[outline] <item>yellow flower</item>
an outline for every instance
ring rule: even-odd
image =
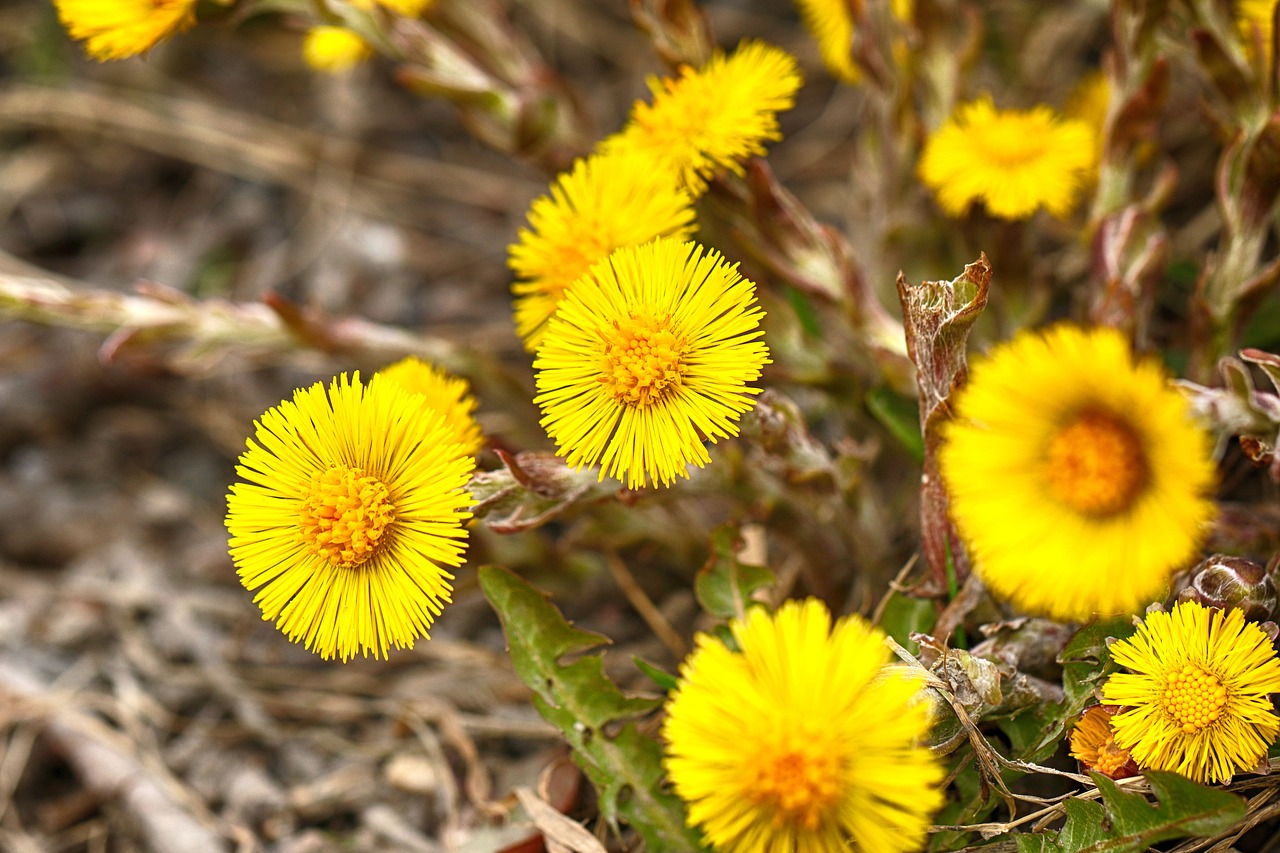
[[[709,180],[720,168],[743,174],[742,160],[765,154],[764,142],[781,139],[776,113],[791,107],[802,80],[796,60],[782,49],[757,41],[744,41],[730,57],[717,52],[703,69],[682,68],[678,78],[650,79],[649,85],[654,97],[652,105],[637,101],[624,129],[601,142],[602,151],[636,150],[657,159],[695,195],[703,193]]]
[[[687,464],[705,465],[710,459],[703,441],[738,435],[737,418],[752,408],[759,389],[747,387],[770,360],[758,326],[764,311],[755,305],[754,285],[713,251],[705,253],[696,243],[662,237],[643,246],[621,248],[595,266],[567,292],[534,359],[541,423],[571,467],[601,465],[600,476],[626,477],[627,488],[643,487],[647,479],[670,486],[677,475],[687,477]]]
[[[758,608],[730,625],[739,653],[711,635],[698,635],[695,651],[681,668],[679,686],[667,703],[663,734],[667,744],[665,764],[674,791],[688,804],[688,818],[719,853],[850,853],[901,853],[921,848],[931,813],[941,805],[942,768],[921,741],[930,729],[928,703],[916,701],[921,682],[912,670],[889,666],[882,633],[857,616],[841,618],[832,629],[830,613],[820,601],[787,602],[773,616]]]
[[[73,38],[86,41],[86,50],[91,56],[101,61],[121,59],[136,55],[149,49],[162,39],[195,24],[195,0],[54,0],[61,22]]]
[[[1116,706],[1094,705],[1086,710],[1072,728],[1070,736],[1070,754],[1088,769],[1116,779],[1137,775],[1138,770],[1127,749],[1117,746],[1111,720],[1120,709]]]
[[[1029,111],[997,111],[988,95],[958,108],[952,118],[928,137],[918,168],[922,181],[935,192],[939,203],[948,216],[962,216],[974,202],[981,201],[992,216],[1012,220],[1028,218],[1041,206],[1055,216],[1066,217],[1074,207],[1079,191],[1095,166],[1097,144],[1093,133],[1084,121],[1060,119],[1049,107],[1041,105]]]
[[[1252,771],[1266,754],[1280,728],[1270,695],[1280,691],[1280,664],[1268,636],[1255,624],[1245,620],[1242,611],[1210,609],[1192,601],[1177,603],[1171,612],[1152,611],[1132,637],[1112,644],[1111,658],[1134,672],[1113,674],[1102,688],[1105,701],[1132,708],[1112,719],[1117,744],[1130,750],[1139,767],[1176,772],[1197,782],[1226,783],[1237,772]]]
[[[1265,57],[1269,57],[1272,40],[1273,20],[1277,0],[1239,0],[1237,7],[1237,25],[1249,56],[1256,62],[1260,59],[1254,56],[1258,39],[1263,47]]]
[[[461,445],[461,452],[467,455],[475,455],[484,444],[483,434],[473,414],[478,404],[471,394],[469,384],[465,379],[454,377],[415,357],[411,356],[378,371],[379,375],[412,393],[422,395],[424,405],[443,416],[446,425],[453,433],[451,440]]]
[[[859,82],[861,78],[861,71],[851,57],[855,28],[849,0],[796,0],[804,24],[817,41],[820,55],[826,68],[838,79],[851,84]],[[891,0],[891,13],[897,20],[908,21],[912,14],[912,0]]]
[[[991,591],[1025,611],[1068,621],[1132,612],[1163,596],[1171,576],[1193,559],[1215,507],[1206,497],[1215,480],[1208,436],[1193,422],[1186,401],[1168,383],[1161,366],[1148,360],[1135,364],[1123,335],[1112,329],[1085,330],[1061,324],[1043,333],[1024,332],[975,365],[956,405],[956,417],[946,430],[939,460],[955,524],[968,545],[976,570]]]
[[[314,69],[334,74],[345,72],[369,59],[373,54],[373,48],[354,32],[343,27],[333,26],[318,26],[310,29],[306,36],[303,47],[303,55],[307,64]]]
[[[343,373],[326,390],[322,382],[301,390],[262,416],[236,470],[242,481],[231,485],[226,522],[232,559],[246,588],[254,590],[264,618],[326,659],[339,656],[344,662],[358,653],[386,657],[389,646],[412,647],[449,599],[451,574],[443,567],[462,564],[471,497],[464,489],[474,465],[440,415],[424,410],[420,399],[395,383],[376,376],[367,386]]]
[[[536,351],[560,299],[569,286],[617,248],[641,244],[659,236],[687,237],[692,229],[694,217],[692,197],[678,186],[677,176],[643,154],[625,153],[576,160],[571,170],[556,177],[549,194],[533,201],[528,216],[529,228],[521,228],[518,241],[509,247],[509,265],[518,279],[513,285],[516,329],[530,352]]]

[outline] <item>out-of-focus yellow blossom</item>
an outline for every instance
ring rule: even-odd
[[[855,27],[848,0],[795,0],[804,24],[817,41],[820,55],[826,68],[838,79],[851,84],[858,83],[863,75],[851,56]],[[891,0],[891,12],[894,18],[901,21],[911,20],[913,0]]]
[[[356,33],[346,28],[334,26],[318,26],[308,30],[303,47],[303,55],[306,62],[310,67],[323,72],[336,74],[346,72],[370,58],[373,54],[373,48]]]
[[[54,0],[61,22],[73,38],[85,41],[85,48],[89,55],[101,61],[122,59],[142,53],[164,38],[195,24],[195,0]]]

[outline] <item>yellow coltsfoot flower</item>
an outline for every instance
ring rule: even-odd
[[[530,352],[536,351],[560,300],[568,287],[616,249],[641,244],[660,236],[688,237],[694,224],[693,198],[679,186],[679,177],[648,156],[628,151],[613,155],[596,155],[576,161],[570,170],[557,176],[548,195],[534,199],[528,214],[528,228],[521,228],[518,241],[509,247],[509,266],[518,278],[512,287],[515,298],[514,312],[517,331]]]
[[[421,397],[378,375],[368,385],[342,374],[327,389],[319,382],[264,413],[236,469],[242,481],[231,485],[226,522],[232,559],[246,588],[254,591],[265,620],[273,620],[289,638],[327,658],[349,659],[358,653],[386,657],[390,646],[411,647],[416,639],[428,637],[427,629],[450,596],[452,575],[445,568],[462,564],[471,499],[465,488],[474,465],[441,415],[424,408]]]
[[[846,83],[855,84],[861,80],[862,74],[852,56],[855,31],[855,24],[850,3],[846,0],[796,0],[802,21],[815,39],[824,65],[832,75]],[[891,12],[894,18],[901,21],[910,20],[912,13],[912,0],[891,0]]]
[[[706,252],[695,243],[662,238],[640,246],[618,249],[568,289],[548,327],[534,364],[543,426],[571,467],[601,466],[600,474],[624,479],[628,488],[643,487],[648,481],[670,485],[677,476],[686,477],[688,464],[704,465],[711,460],[703,443],[738,434],[737,419],[752,408],[759,390],[748,386],[770,360],[758,326],[764,312],[755,304],[755,286],[713,251]]]
[[[1116,779],[1137,775],[1138,769],[1127,749],[1120,747],[1116,742],[1116,736],[1110,719],[1121,710],[1116,706],[1095,705],[1085,710],[1072,729],[1070,736],[1070,754],[1088,769]]]
[[[601,142],[603,152],[634,151],[654,158],[696,196],[705,190],[708,180],[721,168],[742,175],[744,160],[765,154],[764,142],[781,139],[776,113],[791,107],[802,80],[795,58],[781,49],[758,41],[745,41],[729,56],[717,52],[704,68],[684,67],[677,78],[652,79],[648,82],[654,96],[652,104],[637,102],[624,129]]]
[[[346,28],[337,26],[316,26],[308,31],[303,44],[303,57],[307,64],[315,70],[333,74],[341,74],[368,60],[374,53],[373,48],[358,34]]]
[[[474,455],[484,445],[484,437],[473,415],[478,405],[471,392],[469,383],[464,379],[452,376],[440,369],[411,355],[378,371],[378,375],[399,385],[412,393],[420,395],[425,406],[441,415],[453,434],[452,440],[461,445],[463,454]]]
[[[196,0],[54,0],[61,22],[74,39],[85,41],[86,53],[101,61],[122,59],[145,52],[161,40],[194,24]]]
[[[929,136],[918,166],[923,183],[935,192],[940,207],[950,216],[962,216],[976,202],[982,202],[992,216],[1010,220],[1027,219],[1042,207],[1056,217],[1066,217],[1074,207],[1080,190],[1094,171],[1098,148],[1094,131],[1083,121],[1063,119],[1043,104],[1029,111],[997,110],[988,95],[973,102],[959,106],[951,119]]]
[[[1280,691],[1280,665],[1269,637],[1257,624],[1246,621],[1240,610],[1217,610],[1192,601],[1177,603],[1171,612],[1150,612],[1132,637],[1115,642],[1110,649],[1111,659],[1133,671],[1111,675],[1102,689],[1105,701],[1130,708],[1112,719],[1117,745],[1129,750],[1140,768],[1176,772],[1197,782],[1226,783],[1235,773],[1255,770],[1280,731],[1270,695]]]
[[[938,787],[944,775],[938,760],[920,743],[930,728],[929,704],[916,699],[921,685],[918,671],[886,666],[890,656],[880,631],[855,615],[832,622],[827,607],[815,599],[786,602],[774,615],[756,608],[730,626],[738,651],[711,635],[698,635],[695,650],[681,668],[679,685],[668,701],[662,735],[667,743],[665,765],[674,791],[688,804],[688,817],[718,853],[903,853],[921,848],[931,815],[944,801]]]
[[[1186,400],[1170,385],[1159,363],[1133,360],[1125,337],[1113,329],[1084,330],[1064,323],[1042,333],[1026,331],[975,363],[966,386],[959,392],[939,459],[955,525],[968,545],[975,569],[991,592],[1027,612],[1072,622],[1136,611],[1165,595],[1172,576],[1193,561],[1215,508],[1207,496],[1216,479],[1209,436],[1193,421]]]

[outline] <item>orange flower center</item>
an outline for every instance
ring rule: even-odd
[[[336,466],[314,476],[299,509],[301,537],[312,553],[327,558],[333,565],[350,568],[360,565],[374,554],[382,543],[388,526],[394,522],[395,514],[387,486],[377,478],[366,474],[362,469],[345,466]]]
[[[818,740],[799,744],[798,739],[786,748],[760,749],[748,760],[746,776],[748,795],[756,804],[774,809],[774,825],[792,822],[810,830],[817,829],[824,815],[828,813],[838,797],[841,787],[842,768],[837,757]]]
[[[686,347],[684,339],[676,336],[671,330],[672,323],[669,314],[657,320],[633,314],[628,319],[614,322],[614,333],[606,338],[599,379],[618,402],[643,408],[662,399],[668,391],[681,385],[687,369],[682,363]]]
[[[1128,509],[1148,480],[1149,469],[1139,436],[1127,422],[1108,412],[1090,410],[1081,413],[1061,427],[1050,441],[1046,455],[1046,473],[1050,491],[1063,504],[1085,515],[1105,517]]]
[[[1226,701],[1227,691],[1217,677],[1196,666],[1188,665],[1181,670],[1169,674],[1160,702],[1165,710],[1181,727],[1183,733],[1192,734],[1211,725],[1219,719]]]
[[[1113,735],[1107,737],[1104,743],[1098,748],[1095,760],[1092,764],[1095,771],[1111,777],[1129,762],[1130,756],[1128,751],[1117,746]]]

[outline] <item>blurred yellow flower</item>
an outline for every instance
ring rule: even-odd
[[[474,456],[484,444],[483,434],[473,415],[478,405],[471,393],[469,383],[464,379],[452,376],[412,355],[380,370],[377,374],[411,392],[422,396],[424,405],[443,416],[446,425],[453,433],[452,440],[461,445],[461,453]]]
[[[345,72],[369,59],[373,54],[373,48],[360,36],[347,28],[335,26],[318,26],[310,29],[306,35],[303,47],[303,55],[307,64],[316,70],[334,74]]]
[[[101,61],[122,59],[144,52],[166,37],[192,26],[196,20],[195,12],[196,0],[54,0],[61,22],[73,38],[85,41],[87,54]]]
[[[357,654],[387,657],[389,646],[409,647],[422,636],[449,597],[451,576],[445,568],[462,564],[471,497],[465,489],[475,461],[454,442],[452,430],[439,414],[424,410],[420,398],[380,376],[366,385],[343,374],[326,389],[322,382],[302,390],[262,415],[236,469],[242,481],[231,485],[226,522],[232,559],[246,588],[254,591],[265,620],[272,620],[290,638],[325,657],[347,660]]]
[[[825,66],[833,76],[847,83],[854,84],[859,82],[862,75],[852,56],[855,25],[848,0],[795,0],[804,24],[818,43],[819,52]],[[912,0],[891,0],[891,13],[898,21],[909,21],[912,14]]]
[[[1132,637],[1115,642],[1110,649],[1111,658],[1134,672],[1112,674],[1102,688],[1105,701],[1131,708],[1111,719],[1117,744],[1130,750],[1140,768],[1173,771],[1200,783],[1227,783],[1235,773],[1255,770],[1280,731],[1270,694],[1280,692],[1280,664],[1268,635],[1236,609],[1221,611],[1190,601],[1177,603],[1171,612],[1152,611]]]
[[[1055,216],[1066,217],[1074,207],[1080,190],[1095,166],[1097,146],[1094,134],[1084,121],[1059,118],[1049,107],[1041,105],[1029,111],[996,110],[989,96],[958,107],[953,117],[928,137],[919,165],[920,178],[936,195],[939,204],[949,216],[962,216],[974,202],[981,201],[992,216],[1012,220],[1028,218],[1042,207]]]
[[[1124,336],[1112,329],[1083,330],[1063,324],[1041,333],[1024,332],[975,364],[966,386],[960,392],[939,459],[955,524],[968,544],[975,568],[991,591],[1025,611],[1072,622],[1135,611],[1164,596],[1170,577],[1193,559],[1215,507],[1207,497],[1216,479],[1210,439],[1192,420],[1186,400],[1170,386],[1160,365],[1151,361],[1134,362]]]
[[[667,703],[663,734],[667,744],[665,764],[674,791],[688,804],[688,819],[720,853],[800,851],[807,853],[901,853],[921,849],[931,815],[944,801],[939,787],[944,775],[938,760],[920,743],[930,728],[929,704],[915,700],[921,684],[917,672],[891,666],[881,632],[856,615],[832,623],[827,607],[815,599],[787,602],[772,616],[758,607],[730,625],[738,652],[711,635],[698,635],[695,650],[681,668],[679,685]]]
[[[509,265],[516,276],[514,313],[517,330],[529,352],[536,351],[560,299],[569,286],[617,248],[640,244],[659,236],[688,237],[695,221],[691,195],[679,187],[677,176],[643,154],[625,152],[612,155],[596,155],[576,161],[570,171],[560,174],[551,186],[550,195],[534,199],[528,214],[529,228],[521,228],[518,241],[509,247]]]
[[[719,52],[701,69],[683,67],[678,78],[649,79],[654,103],[636,102],[625,128],[601,142],[601,151],[638,151],[654,158],[672,173],[695,195],[700,195],[715,172],[723,168],[742,175],[742,161],[765,153],[764,142],[782,138],[775,114],[791,107],[802,80],[795,58],[781,49],[758,41],[744,41],[729,57]]]
[[[648,479],[668,486],[693,463],[701,467],[711,460],[703,443],[738,434],[737,418],[753,407],[759,389],[748,387],[769,361],[759,324],[764,312],[755,304],[754,286],[716,253],[674,238],[661,238],[650,243],[616,250],[568,290],[549,326],[534,363],[543,426],[571,467],[601,466],[599,480],[608,475],[625,480],[628,488],[643,487]]]
[[[402,16],[414,18],[419,16],[434,5],[435,0],[349,0],[357,8],[368,10],[378,5],[388,9]]]
[[[1259,61],[1255,48],[1260,43],[1264,52],[1262,57],[1269,57],[1273,34],[1273,21],[1277,4],[1276,0],[1239,0],[1236,7],[1237,24],[1246,49],[1255,62]]]

